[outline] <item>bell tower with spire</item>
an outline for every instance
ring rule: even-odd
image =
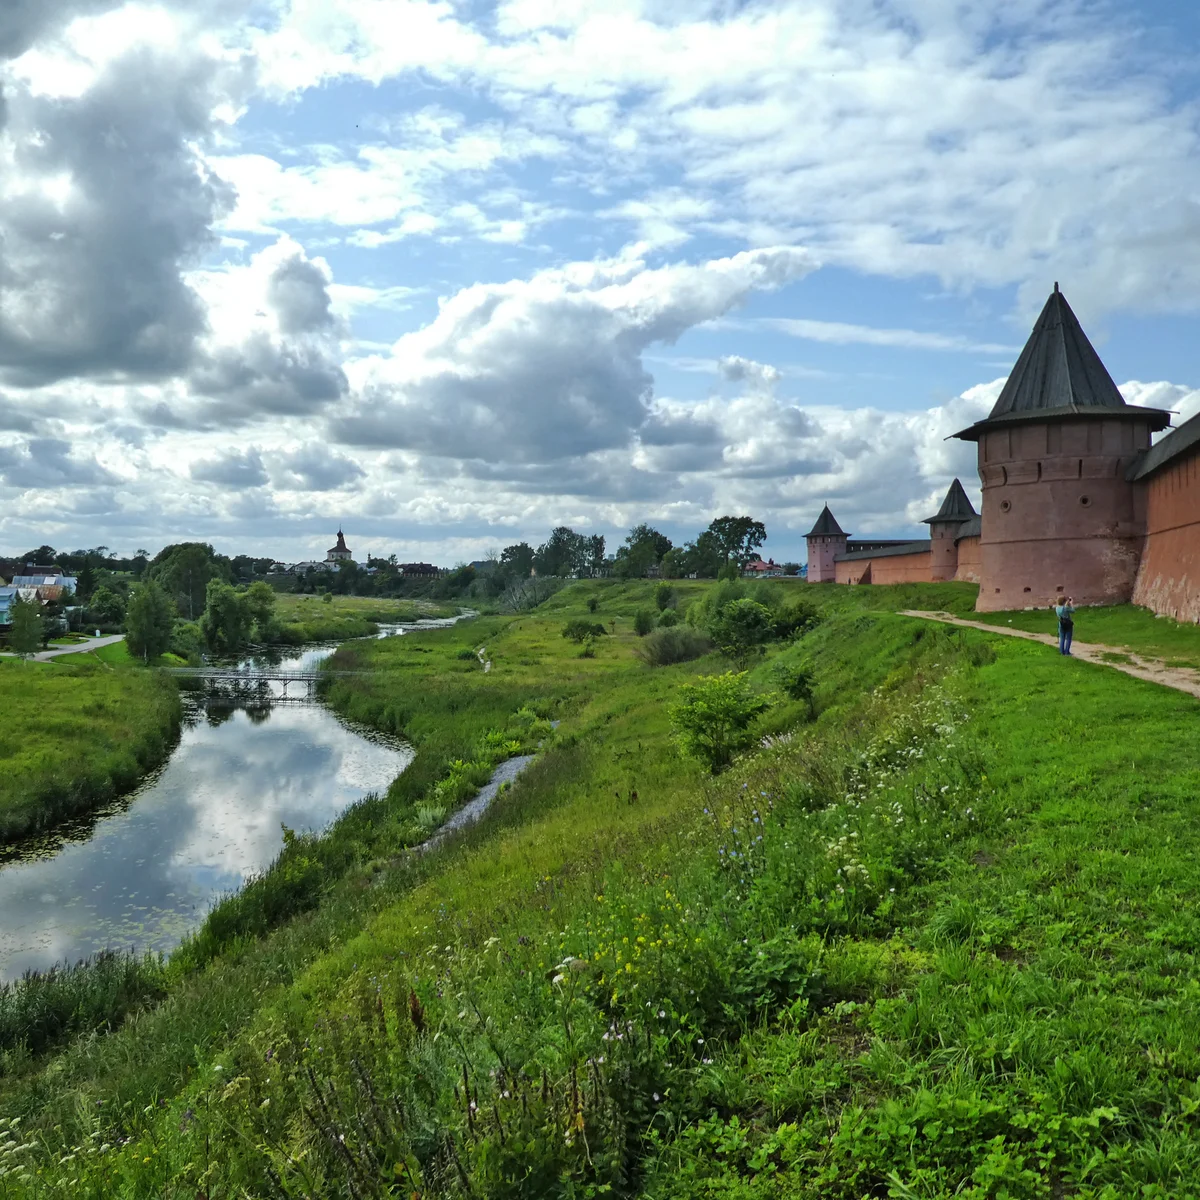
[[[344,561],[353,562],[352,554],[346,544],[343,532],[339,527],[336,545],[328,550],[326,558],[326,563],[335,563]]]

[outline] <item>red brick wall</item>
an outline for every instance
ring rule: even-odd
[[[912,554],[883,556],[877,558],[841,561],[836,564],[836,582],[847,584],[866,582],[877,584],[889,584],[915,582],[931,582],[931,555],[928,550]]]
[[[980,540],[978,536],[961,538],[958,542],[958,551],[957,570],[954,577],[955,581],[979,583],[981,579],[981,555]]]
[[[1164,467],[1142,485],[1146,517],[1147,535],[1133,596],[1134,603],[1180,620],[1200,622],[1200,447],[1196,452]]]

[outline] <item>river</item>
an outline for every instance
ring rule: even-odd
[[[412,752],[403,742],[341,718],[320,703],[275,703],[254,708],[213,708],[186,698],[185,720],[179,742],[168,761],[129,795],[85,819],[25,845],[0,870],[0,981],[76,960],[105,949],[168,952],[199,924],[215,900],[267,866],[280,851],[283,825],[300,832],[324,828],[345,808],[370,793],[383,791],[411,760]],[[335,650],[332,645],[273,652],[269,661],[286,669],[308,669]],[[402,634],[413,626],[390,626],[380,636]],[[261,655],[241,660],[248,668],[261,662]],[[453,623],[428,621],[423,626]]]

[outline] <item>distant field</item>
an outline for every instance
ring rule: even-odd
[[[277,597],[277,612],[281,621],[314,620],[332,616],[340,618],[350,616],[377,622],[400,622],[426,617],[443,617],[455,615],[458,611],[458,605],[418,600],[334,595],[331,601],[325,602],[321,596],[283,593]]]
[[[152,672],[113,670],[87,653],[47,663],[26,663],[0,659],[0,844],[37,831],[126,790],[166,755],[177,731],[181,714],[174,685]],[[124,643],[117,643],[99,653],[125,651]]]

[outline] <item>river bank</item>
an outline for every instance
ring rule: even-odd
[[[126,792],[170,755],[179,734],[182,710],[175,686],[156,672],[110,669],[81,655],[67,655],[44,664],[0,660],[0,848],[53,827],[60,822],[84,813]]]
[[[1186,1034],[1199,961],[1186,914],[1200,875],[1195,700],[978,630],[949,630],[884,611],[887,589],[837,592],[818,628],[753,667],[754,686],[768,692],[780,662],[805,664],[817,679],[816,720],[780,701],[759,727],[764,741],[715,780],[676,753],[668,712],[684,682],[725,667],[716,657],[652,670],[635,659],[631,615],[651,599],[648,585],[570,587],[534,614],[345,649],[343,657],[373,670],[329,685],[343,710],[411,734],[418,756],[388,796],[353,807],[331,832],[282,856],[307,903],[271,928],[267,894],[202,955],[170,962],[162,997],[106,1036],[61,1045],[50,1063],[0,1057],[0,1119],[22,1117],[22,1166],[41,1187],[97,1198],[179,1194],[513,1196],[599,1193],[633,1197],[937,1195],[1185,1195],[1200,1176],[1200,1155],[1182,1112],[1197,1070]],[[479,820],[432,853],[412,854],[420,812],[489,739],[555,719],[540,755]],[[575,618],[616,623],[586,658],[560,633]],[[947,609],[947,591],[891,596],[897,605]]]

